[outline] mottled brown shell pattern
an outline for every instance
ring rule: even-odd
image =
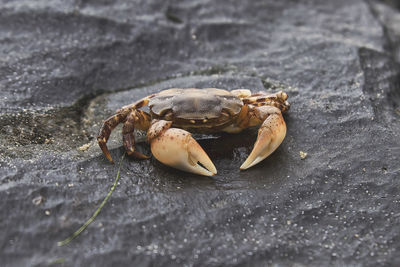
[[[186,89],[175,88],[162,91],[154,97],[150,99],[149,106],[153,114],[160,118],[167,114],[173,114],[174,119],[195,120],[204,120],[217,119],[228,114],[232,117],[236,116],[240,111],[243,104],[242,100],[228,91],[226,90],[213,88],[199,89],[190,88]]]

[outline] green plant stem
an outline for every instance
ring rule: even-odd
[[[125,156],[125,152],[120,160],[119,167],[118,169],[116,178],[113,185],[111,189],[100,205],[91,217],[75,232],[67,238],[65,240],[57,242],[57,246],[62,246],[66,245],[83,232],[95,219],[100,212],[103,207],[111,196],[116,187],[119,177],[122,164],[122,162]]]

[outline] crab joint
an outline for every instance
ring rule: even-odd
[[[164,164],[185,171],[206,176],[211,176],[216,175],[217,171],[214,165],[208,156],[201,147],[191,135],[190,133],[184,130],[175,128],[170,128],[162,133],[154,139],[150,140],[151,150],[154,157]]]

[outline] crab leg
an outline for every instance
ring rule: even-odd
[[[149,129],[149,124],[150,120],[148,114],[140,110],[133,110],[128,114],[126,121],[123,126],[122,132],[123,138],[123,143],[128,155],[140,159],[146,159],[150,157],[139,152],[135,151],[134,142],[135,144],[134,136],[134,132],[135,126],[141,130]]]
[[[151,95],[151,96],[141,99],[132,105],[126,106],[118,110],[116,114],[110,117],[104,121],[101,128],[97,138],[99,146],[105,155],[108,160],[113,163],[111,155],[107,147],[107,142],[113,129],[120,123],[124,122],[123,135],[124,145],[128,153],[128,155],[132,155],[138,158],[144,158],[147,156],[134,151],[134,142],[133,135],[134,127],[137,127],[142,130],[148,130],[150,123],[150,116],[145,112],[137,109],[144,106],[148,104],[150,98],[155,95]]]
[[[239,169],[244,170],[253,166],[261,161],[275,151],[282,142],[286,134],[286,125],[282,116],[281,112],[278,108],[270,106],[262,106],[254,109],[254,112],[257,118],[261,120],[264,119],[264,120],[258,132],[258,136],[252,151],[246,160]]]
[[[190,133],[184,130],[176,128],[170,128],[173,122],[161,120],[159,121],[154,121],[147,134],[152,153],[155,158],[166,165],[185,171],[206,176],[211,176],[216,175],[217,171],[214,165],[208,156],[201,147],[191,135]]]
[[[243,103],[246,104],[250,104],[254,106],[274,106],[279,109],[284,113],[290,109],[290,104],[286,101],[288,97],[288,95],[284,92],[281,91],[274,94],[268,95],[267,95],[262,92],[253,95],[244,99],[243,98]]]
[[[120,123],[125,120],[126,116],[126,113],[121,112],[114,115],[105,120],[100,130],[98,137],[97,136],[98,143],[103,152],[109,161],[113,163],[113,161],[110,153],[108,149],[106,144],[108,140],[113,129]]]

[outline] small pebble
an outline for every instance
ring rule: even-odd
[[[45,210],[45,215],[49,216],[50,215],[50,211],[49,210]]]
[[[305,159],[307,157],[307,153],[302,151],[299,152],[300,156],[301,159]]]
[[[85,151],[89,149],[90,145],[90,143],[86,144],[85,144],[80,147],[79,148],[80,151]]]

